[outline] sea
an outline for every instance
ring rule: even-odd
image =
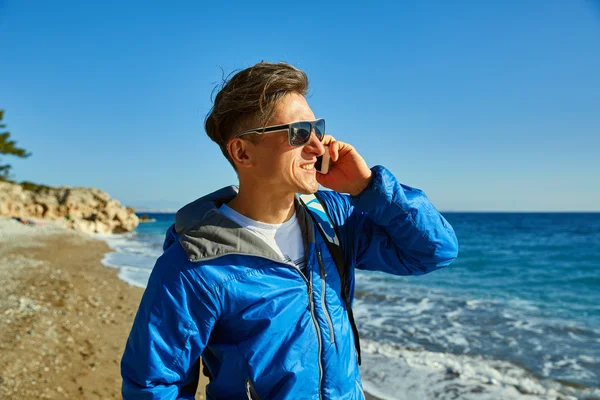
[[[361,376],[366,390],[381,399],[417,400],[426,399],[600,399],[600,213],[442,213],[454,228],[459,240],[459,257],[448,267],[423,276],[401,277],[375,272],[358,271],[354,312],[361,338],[362,354]],[[161,255],[164,234],[175,218],[173,213],[148,214],[153,222],[140,224],[135,231],[119,236],[103,237],[115,251],[106,255],[103,264],[119,269],[120,278],[136,286],[144,287],[157,258]]]

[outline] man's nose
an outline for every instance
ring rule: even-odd
[[[310,138],[308,143],[305,146],[305,150],[310,153],[315,154],[318,156],[322,156],[325,152],[325,147],[322,142],[321,142],[313,131]]]

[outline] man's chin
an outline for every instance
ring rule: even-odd
[[[304,189],[300,191],[298,191],[298,194],[305,195],[311,194],[315,194],[318,190],[319,189],[311,190]]]
[[[306,185],[300,188],[299,189],[298,193],[301,194],[313,194],[317,192],[319,188],[319,184],[317,183],[314,185]]]

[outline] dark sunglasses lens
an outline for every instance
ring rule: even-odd
[[[311,127],[310,123],[304,122],[300,122],[292,125],[291,130],[290,144],[293,146],[300,146],[306,144],[310,140],[311,132]]]
[[[315,124],[315,133],[318,139],[321,141],[323,140],[325,133],[325,120],[323,119],[319,119],[321,120],[317,120]]]

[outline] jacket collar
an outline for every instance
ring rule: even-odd
[[[251,255],[279,261],[281,258],[268,244],[258,237],[221,214],[218,209],[223,203],[227,203],[238,194],[238,186],[228,186],[192,202],[180,209],[176,214],[175,223],[169,230],[163,249],[168,248],[177,238],[187,255],[190,262],[197,262],[207,260],[230,254]],[[308,243],[315,243],[315,233],[310,214],[296,196],[295,203],[296,213],[303,235],[305,251],[308,251]]]

